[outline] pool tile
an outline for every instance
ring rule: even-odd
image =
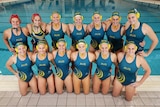
[[[29,105],[36,106],[39,100],[39,97],[31,97],[29,100],[27,105]]]
[[[18,103],[19,106],[26,106],[27,105],[30,98],[28,97],[23,97],[25,96],[21,97],[21,98]]]
[[[149,98],[141,98],[143,103],[145,104],[143,105],[154,105],[151,99]]]
[[[45,106],[48,105],[46,106],[55,105],[57,104],[57,98],[53,97],[40,97],[37,105],[39,106],[40,105]]]
[[[65,105],[70,106],[76,106],[76,103],[77,99],[75,98],[67,98],[67,104]]]
[[[13,106],[19,105],[18,104],[20,100],[20,97],[12,97],[9,102],[8,105]]]
[[[63,105],[63,106],[67,104],[67,102],[65,101],[67,101],[66,97],[62,98],[64,97],[58,97],[57,105]]]
[[[101,106],[105,105],[105,103],[104,98],[99,97],[95,97],[95,100],[96,106]]]
[[[9,97],[4,97],[0,99],[0,105],[2,106],[6,105],[4,106],[8,105],[9,102],[11,98]]]
[[[85,96],[81,97],[83,96],[79,97],[78,96],[77,94],[77,98],[76,105],[81,106],[85,106],[86,105],[86,101]]]
[[[106,106],[110,106],[115,105],[114,101],[112,97],[110,98],[111,97],[106,97],[104,98],[105,104]]]
[[[86,98],[86,105],[89,105],[87,106],[92,105],[96,105],[95,102],[96,102],[94,97],[90,97]]]

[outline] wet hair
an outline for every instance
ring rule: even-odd
[[[17,18],[21,24],[21,21],[18,15],[16,14],[12,14],[10,17],[9,22],[11,23],[12,18]]]

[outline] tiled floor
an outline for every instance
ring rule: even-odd
[[[129,102],[124,99],[124,93],[122,93],[122,95],[118,97],[112,97],[111,92],[108,92],[110,93],[106,95],[98,94],[93,94],[91,91],[87,96],[82,93],[78,95],[73,94],[75,93],[71,93],[63,92],[65,93],[59,95],[56,93],[52,95],[48,93],[44,95],[37,94],[33,94],[30,92],[25,96],[21,96],[18,91],[18,85],[17,80],[15,76],[0,76],[0,107],[85,107],[134,107],[160,107],[160,90],[159,92],[160,86],[160,77],[158,76],[150,76],[144,83],[144,84],[137,88],[137,95],[134,96],[133,100]],[[142,78],[138,75],[138,79]]]

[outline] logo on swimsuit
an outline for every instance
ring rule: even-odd
[[[21,38],[19,38],[15,40],[17,41],[15,42],[20,42],[24,39]]]
[[[56,67],[56,75],[60,78],[62,78],[63,74],[62,70],[58,67]]]
[[[41,70],[39,70],[38,73],[39,76],[43,77],[45,74],[45,72]]]
[[[64,63],[66,61],[62,60],[59,60],[58,63]]]
[[[131,37],[136,37],[136,35],[134,34],[130,34]]]
[[[80,63],[80,65],[86,66],[86,63]]]
[[[39,64],[39,66],[46,66],[46,64]]]
[[[91,44],[93,48],[96,48],[98,45],[97,41],[95,40],[91,40]]]
[[[101,71],[98,67],[97,70],[98,72],[95,74],[99,77],[97,78],[102,78],[103,76],[103,74],[102,69]]]
[[[131,71],[131,68],[127,67],[124,67],[122,68],[128,71]]]
[[[26,62],[25,64],[21,64],[21,67],[29,66],[28,65]]]
[[[119,71],[117,77],[117,78],[122,84],[125,80],[125,78],[124,74]]]
[[[106,66],[107,66],[107,63],[101,63],[101,65]]]
[[[60,36],[60,34],[54,34],[54,37],[56,37]]]
[[[82,35],[82,32],[77,32],[76,35]]]
[[[79,78],[83,77],[82,76],[82,72],[78,69],[75,67],[75,75]]]
[[[19,72],[19,76],[21,80],[25,81],[27,79],[27,75],[23,72],[21,72],[23,71]]]

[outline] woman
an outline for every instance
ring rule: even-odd
[[[111,52],[117,53],[121,51],[122,51],[123,47],[123,40],[122,38],[125,32],[125,30],[124,26],[120,23],[121,17],[119,14],[119,12],[116,12],[116,11],[112,13],[112,17],[110,18],[110,22],[109,24],[107,20],[106,23],[106,29],[107,27],[106,33],[109,43],[110,41],[111,47]]]
[[[23,27],[22,29],[20,26],[21,21],[18,15],[17,14],[13,14],[10,16],[10,20],[9,20],[12,26],[12,28],[10,28],[4,31],[3,35],[3,39],[5,44],[11,53],[12,52],[14,55],[15,53],[15,49],[14,49],[17,42],[23,42],[26,46],[27,44],[27,46],[29,50],[28,44],[27,37],[29,34],[28,30],[26,29],[28,28]],[[10,46],[10,42],[11,44],[13,46]]]
[[[117,58],[118,58],[119,66],[118,64],[119,69],[118,74],[117,72],[116,77],[113,84],[113,90],[112,94],[114,97],[119,96],[121,92],[123,87],[125,88],[125,97],[127,101],[131,101],[135,93],[136,88],[142,84],[143,84],[144,81],[149,77],[151,70],[147,62],[144,58],[143,56],[137,55],[134,53],[137,51],[138,47],[132,42],[128,42],[128,43],[125,47],[125,52],[122,52],[118,53]],[[143,68],[145,72],[142,78],[138,81],[136,81],[137,70],[141,67]]]
[[[18,79],[19,86],[19,90],[21,95],[24,96],[27,94],[28,87],[30,86],[32,91],[32,92],[36,94],[38,92],[37,83],[36,77],[35,77],[33,72],[32,69],[32,65],[31,58],[32,54],[31,52],[27,52],[27,46],[22,42],[17,42],[15,46],[15,50],[17,54],[14,55],[9,58],[6,64],[7,69],[13,73]],[[15,64],[17,68],[17,70],[16,70],[11,66],[14,64]]]
[[[111,68],[113,63],[114,63],[116,68],[117,64],[117,59],[116,54],[115,54],[111,52],[109,52],[110,50],[110,45],[108,41],[106,40],[101,40],[101,44],[100,42],[99,49],[101,49],[95,52],[96,58],[96,62],[97,66],[96,71],[93,78],[93,93],[97,94],[99,91],[101,86],[102,89],[101,90],[102,94],[107,94],[109,90],[111,81]]]
[[[56,72],[55,79],[56,92],[59,94],[63,93],[63,89],[64,85],[65,85],[67,92],[71,93],[73,91],[72,80],[71,74],[71,70],[69,66],[70,62],[70,58],[71,52],[70,50],[66,50],[67,43],[66,42],[63,38],[58,40],[56,45],[58,49],[54,51],[53,50],[53,55],[54,59]]]
[[[75,51],[76,51],[76,45],[78,40],[83,39],[84,39],[84,38],[87,34],[86,30],[87,26],[87,25],[82,23],[83,19],[83,17],[80,12],[75,12],[74,15],[73,19],[74,23],[73,24],[69,24],[69,28],[71,35],[70,33],[71,40],[72,38],[72,43],[71,48],[70,48],[72,52]]]
[[[34,53],[36,50],[36,46],[38,41],[41,40],[45,40],[45,36],[46,36],[45,32],[46,28],[46,23],[42,22],[41,16],[37,13],[34,13],[32,16],[31,21],[32,19],[32,23],[31,24],[27,24],[27,28],[30,34],[30,35],[32,38],[31,43],[32,41],[32,46]]]
[[[47,23],[46,32],[50,34],[52,41],[52,46],[53,50],[57,49],[56,45],[57,41],[61,38],[65,38],[64,37],[65,34],[69,35],[70,34],[69,31],[68,25],[65,24],[60,22],[61,16],[59,13],[59,12],[54,11],[51,16],[51,20],[52,22],[48,24]]]
[[[102,39],[104,39],[105,31],[106,31],[105,24],[101,22],[102,18],[102,15],[97,11],[96,10],[93,14],[92,18],[93,22],[87,26],[87,31],[91,36],[91,41],[90,45],[91,43],[89,50],[90,52],[94,52],[99,49],[99,44]]]
[[[138,47],[137,53],[145,57],[146,57],[151,54],[151,53],[154,49],[158,43],[158,39],[156,35],[151,27],[145,23],[143,23],[139,22],[140,14],[136,9],[132,9],[128,11],[128,21],[125,25],[126,35],[126,42],[129,41],[134,41],[135,43]],[[152,43],[150,46],[149,50],[146,52],[144,52],[144,47],[142,46],[142,42],[144,39],[144,38],[146,35],[151,39]]]
[[[75,94],[80,94],[81,84],[82,84],[84,94],[88,94],[90,90],[90,65],[95,59],[95,55],[93,53],[89,52],[86,51],[87,46],[86,42],[82,39],[80,39],[77,44],[76,46],[78,50],[78,51],[72,53],[71,55],[71,59],[74,63],[73,78],[73,82],[74,90]]]
[[[51,65],[51,61],[53,64],[52,60],[53,62],[53,58],[52,54],[47,52],[48,46],[46,42],[47,41],[38,41],[37,43],[36,50],[37,48],[37,53],[33,54],[32,58],[33,64],[34,62],[38,69],[38,88],[41,95],[42,93],[42,95],[46,93],[47,87],[45,86],[48,86],[48,89],[49,93],[53,94],[55,92],[54,79],[53,73]]]

